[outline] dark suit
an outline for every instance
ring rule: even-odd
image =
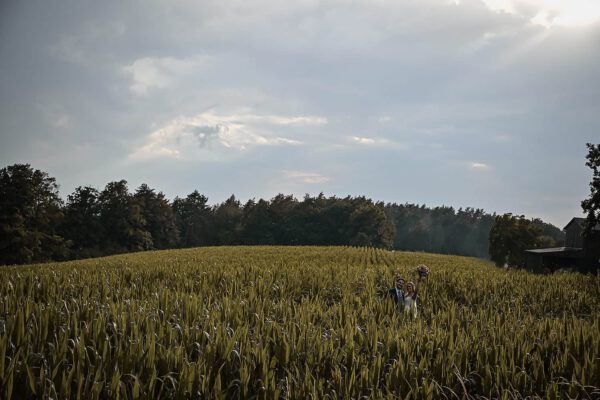
[[[396,305],[400,304],[403,305],[404,299],[404,292],[403,290],[399,290],[395,288],[390,288],[388,291],[388,295],[393,299]]]

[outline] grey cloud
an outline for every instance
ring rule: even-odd
[[[534,2],[517,2],[516,13],[492,11],[480,0],[464,0],[457,5],[443,0],[296,2],[210,0],[136,3],[83,1],[12,3],[3,6],[0,18],[0,157],[7,163],[27,160],[57,174],[66,191],[83,182],[101,185],[111,178],[148,179],[166,174],[155,186],[180,196],[196,181],[220,199],[236,189],[224,187],[222,181],[244,186],[243,192],[252,196],[270,195],[278,187],[295,191],[322,190],[337,194],[354,193],[389,200],[483,206],[489,209],[562,216],[578,212],[578,205],[546,200],[553,198],[552,176],[565,177],[563,190],[583,198],[587,189],[583,143],[595,140],[600,129],[599,106],[600,25],[546,28],[530,23],[540,9]],[[294,186],[285,186],[281,171],[295,171]],[[87,162],[78,175],[71,172],[83,157]],[[248,170],[250,182],[241,182],[235,174]],[[130,158],[142,148],[151,158]],[[160,130],[168,136],[150,136]]]

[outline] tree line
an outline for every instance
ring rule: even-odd
[[[386,214],[395,227],[394,248],[405,250],[470,256],[485,258],[494,254],[495,243],[491,234],[495,226],[506,218],[517,218],[509,214],[499,215],[486,213],[483,209],[465,208],[442,207],[428,208],[424,205],[406,204],[389,204],[385,206]],[[564,243],[564,232],[552,224],[546,223],[539,218],[530,219],[520,216],[520,220],[527,221],[534,231],[535,241],[524,244],[528,248],[533,248],[542,245],[550,247]]]
[[[280,194],[269,200],[249,200],[243,204],[233,195],[222,203],[210,205],[207,197],[197,191],[170,201],[163,193],[143,184],[132,192],[125,180],[110,182],[101,190],[88,186],[79,186],[62,201],[55,178],[26,164],[14,164],[0,170],[0,264],[16,264],[93,257],[135,251],[217,245],[337,245],[368,246],[463,255],[487,258],[489,253],[490,231],[500,216],[487,213],[480,209],[443,207],[428,208],[424,205],[375,202],[365,197],[305,196],[301,201],[290,195]],[[561,230],[540,220],[531,220],[543,238],[543,244],[559,244],[563,237]]]
[[[365,197],[345,197],[305,196],[302,202],[293,197],[280,194],[270,200],[249,200],[243,204],[233,195],[221,204],[209,205],[207,197],[195,191],[187,196],[169,201],[164,194],[143,184],[131,193],[125,180],[110,182],[101,191],[89,186],[79,186],[64,201],[60,198],[55,178],[26,164],[16,164],[0,169],[0,264],[16,264],[91,257],[134,251],[216,245],[348,245],[390,248],[393,242],[394,228],[385,216],[383,203],[376,203]]]
[[[498,266],[510,266],[521,267],[525,265],[526,260],[525,249],[557,247],[564,245],[564,238],[557,236],[557,228],[536,219],[530,220],[522,216],[515,216],[511,214],[504,214],[495,218],[489,234],[489,251],[490,259]],[[600,144],[587,143],[586,166],[592,170],[592,178],[589,185],[590,189],[589,197],[581,201],[581,207],[586,216],[582,236],[586,239],[598,234],[597,230],[600,225]]]

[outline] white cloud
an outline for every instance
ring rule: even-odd
[[[600,20],[600,3],[596,0],[482,0],[492,9],[498,11],[514,14],[521,14],[524,12],[531,15],[530,20],[532,23],[548,27],[555,25],[570,26],[574,26],[586,24]]]
[[[124,67],[124,71],[131,76],[131,83],[129,88],[135,95],[146,95],[153,89],[164,89],[172,87],[176,85],[178,81],[195,72],[207,64],[207,58],[199,56],[187,59],[179,59],[170,57],[158,58],[153,58],[149,57],[137,59],[130,65]]]
[[[368,137],[361,137],[353,136],[352,139],[356,142],[360,143],[361,144],[373,144],[376,142],[375,139]]]
[[[383,147],[396,149],[403,150],[407,148],[407,145],[404,143],[388,140],[390,139],[379,137],[370,137],[352,136],[351,139],[354,143],[357,143],[361,145],[379,147]]]
[[[314,172],[296,171],[284,170],[283,172],[286,177],[287,178],[293,181],[298,182],[309,184],[317,184],[329,182],[330,178],[319,173]]]
[[[477,171],[484,171],[489,169],[489,165],[486,164],[481,162],[470,162],[469,165],[470,168]]]
[[[328,123],[326,119],[316,116],[298,116],[262,115],[243,112],[224,115],[220,115],[211,110],[191,117],[179,117],[152,132],[147,136],[146,143],[132,152],[129,156],[134,159],[142,159],[158,157],[186,158],[186,155],[192,156],[200,150],[215,146],[243,150],[251,146],[278,145],[300,145],[301,141],[294,139],[280,136],[280,131],[287,127],[307,127],[321,125]]]
[[[327,123],[327,119],[322,117],[314,116],[303,116],[289,117],[273,115],[259,115],[247,114],[242,117],[245,121],[249,122],[264,123],[275,125],[296,125],[298,126],[323,125]]]

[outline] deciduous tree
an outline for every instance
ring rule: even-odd
[[[46,172],[35,170],[28,164],[14,164],[0,170],[0,264],[25,263],[47,261],[53,259],[63,259],[67,254],[67,242],[59,235],[58,230],[64,215],[61,209],[62,203],[58,193],[58,186],[54,178],[49,176]]]
[[[528,249],[532,249],[546,244],[542,234],[542,229],[523,216],[516,217],[511,214],[505,214],[496,217],[495,222],[490,232],[489,239],[489,252],[491,260],[498,266],[524,266],[525,262],[525,257],[524,250]]]
[[[586,165],[591,168],[593,173],[591,182],[590,183],[590,195],[588,199],[583,200],[581,204],[583,211],[587,214],[584,233],[586,236],[590,235],[593,228],[600,223],[600,144],[594,145],[588,142],[587,146],[588,150]]]

